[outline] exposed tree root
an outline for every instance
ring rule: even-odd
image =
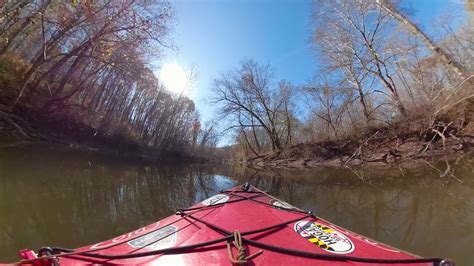
[[[27,124],[23,119],[18,116],[7,111],[5,111],[0,108],[0,123],[4,123],[5,125],[6,131],[8,131],[10,135],[11,134],[16,137],[24,138],[29,140],[34,138],[35,136],[34,132]]]

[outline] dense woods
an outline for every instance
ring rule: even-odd
[[[0,7],[0,75],[2,118],[6,127],[11,127],[23,135],[28,136],[27,124],[46,130],[49,135],[66,136],[70,139],[91,144],[105,144],[133,149],[143,147],[166,153],[179,153],[195,145],[205,146],[212,142],[210,132],[202,129],[193,101],[186,97],[168,92],[155,76],[150,67],[151,62],[159,60],[161,50],[169,45],[167,34],[172,12],[168,2],[143,0],[93,1],[25,0],[21,1],[5,1]]]
[[[271,66],[252,61],[245,61],[233,71],[225,73],[214,82],[215,102],[221,103],[223,115],[231,121],[229,129],[234,129],[237,143],[236,152],[238,158],[258,158],[273,152],[280,152],[297,143],[325,142],[340,149],[349,139],[363,144],[374,132],[384,131],[379,135],[388,140],[393,137],[401,144],[407,137],[414,136],[421,141],[437,140],[455,132],[461,135],[472,119],[474,88],[474,29],[469,18],[460,26],[454,30],[449,20],[439,19],[437,29],[433,31],[438,36],[430,36],[410,19],[411,10],[403,7],[403,1],[376,0],[370,1],[346,1],[315,0],[313,4],[313,15],[311,21],[312,38],[310,42],[314,55],[321,64],[310,83],[297,86],[282,81],[278,83],[271,71]]]
[[[170,155],[192,154],[217,158],[234,157],[238,159],[260,158],[271,153],[277,153],[301,143],[337,142],[350,140],[362,143],[375,132],[383,131],[383,138],[394,137],[401,141],[408,136],[415,136],[423,142],[471,134],[463,129],[472,127],[473,91],[474,33],[472,25],[472,5],[466,5],[468,15],[463,24],[454,27],[449,20],[439,18],[436,29],[427,34],[412,18],[413,10],[407,8],[404,1],[380,0],[363,1],[345,0],[341,1],[313,0],[309,44],[319,65],[310,82],[298,85],[277,78],[271,65],[246,58],[233,69],[216,76],[212,86],[213,97],[209,100],[220,109],[220,115],[203,124],[191,98],[170,92],[157,78],[150,65],[160,62],[161,52],[173,44],[169,36],[173,5],[165,1],[136,0],[102,1],[17,0],[3,2],[0,6],[0,127],[11,134],[29,138],[42,137],[93,146]],[[233,133],[236,145],[216,150],[220,135]]]

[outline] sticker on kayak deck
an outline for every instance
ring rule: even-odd
[[[207,199],[203,201],[202,200],[202,204],[207,206],[216,204],[221,203],[227,202],[229,200],[229,196],[224,194],[218,194],[214,196]]]
[[[176,241],[176,233],[177,229],[173,226],[166,226],[154,232],[145,235],[136,239],[129,241],[128,244],[134,248],[141,248],[145,246],[154,250],[159,249],[165,248],[173,246]]]
[[[287,209],[296,210],[297,208],[286,202],[278,200],[273,199],[271,202],[271,205],[279,209]]]
[[[346,254],[351,253],[354,249],[354,245],[351,240],[342,233],[334,229],[322,224],[315,222],[304,221],[300,221],[294,224],[294,230],[310,242],[327,251],[332,253],[341,254]]]

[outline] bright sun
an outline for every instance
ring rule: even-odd
[[[163,65],[160,71],[159,78],[166,88],[172,92],[179,94],[184,93],[182,94],[187,94],[189,87],[189,80],[188,73],[180,66],[175,62],[173,63],[168,63]]]

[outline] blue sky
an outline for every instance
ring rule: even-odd
[[[174,9],[173,29],[169,37],[179,49],[174,51],[167,49],[161,61],[163,64],[175,62],[184,67],[196,66],[198,70],[198,76],[196,85],[189,95],[194,100],[203,120],[211,118],[216,111],[210,102],[212,81],[223,72],[237,68],[241,59],[250,58],[262,63],[269,63],[274,67],[277,80],[284,79],[296,84],[303,84],[313,76],[318,63],[312,54],[308,42],[310,35],[309,23],[311,11],[311,1],[301,0],[265,0],[251,1],[247,0],[223,1],[212,0],[186,1],[171,1]],[[463,0],[415,0],[406,1],[406,5],[411,6],[415,11],[413,18],[425,31],[431,32],[433,19],[447,12],[460,20],[465,17]]]

